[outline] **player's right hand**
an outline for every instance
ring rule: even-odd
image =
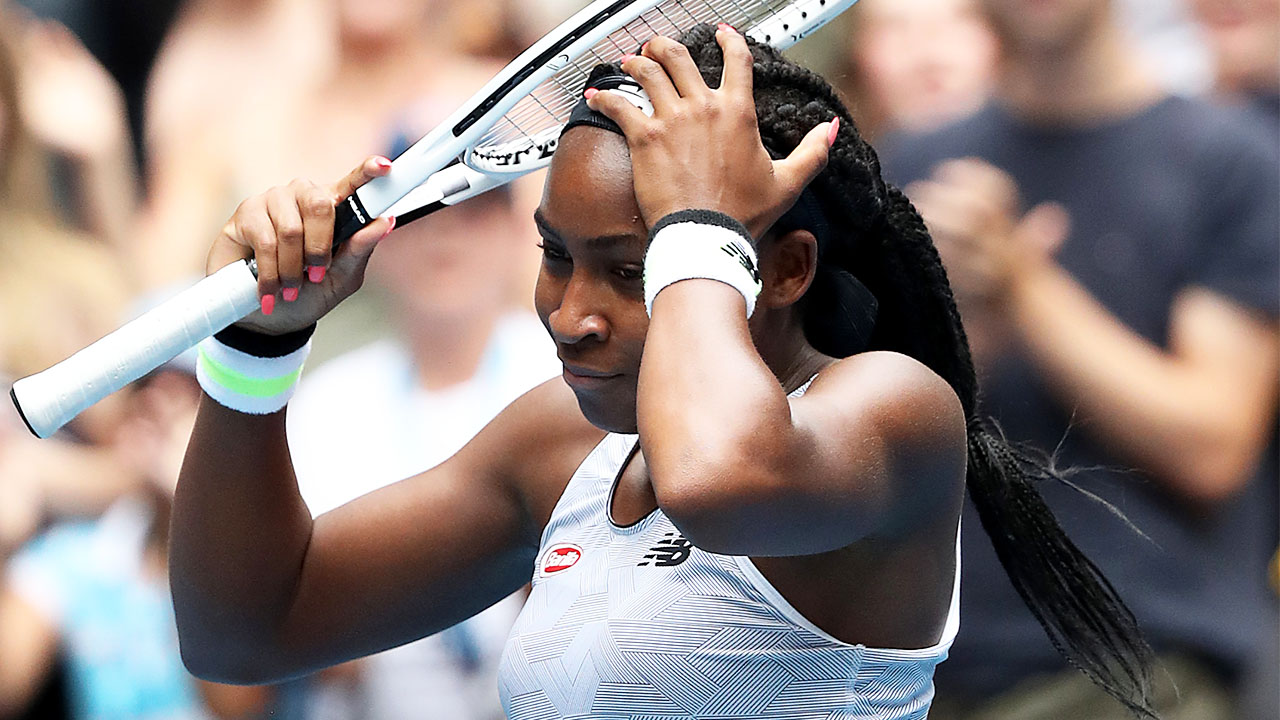
[[[336,205],[369,180],[389,173],[391,161],[379,156],[371,156],[343,179],[328,187],[298,179],[285,186],[278,186],[242,202],[210,248],[206,268],[208,275],[235,261],[253,258],[257,261],[260,309],[237,324],[264,334],[282,334],[305,328],[313,323],[361,286],[368,261],[376,245],[394,228],[394,218],[378,218],[341,245],[331,257]]]

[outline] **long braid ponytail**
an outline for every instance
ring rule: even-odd
[[[786,60],[774,49],[753,42],[755,95],[760,134],[768,148],[788,153],[812,126],[838,116],[842,125],[825,170],[810,184],[834,230],[823,260],[856,277],[878,300],[878,317],[865,349],[896,351],[923,362],[953,387],[966,413],[968,434],[967,489],[997,556],[1022,599],[1062,657],[1139,717],[1157,718],[1151,704],[1150,673],[1151,653],[1132,614],[1100,571],[1066,536],[1036,488],[1038,482],[1061,479],[1039,455],[1006,441],[979,413],[978,383],[966,336],[943,265],[921,217],[903,193],[882,181],[877,154],[859,135],[849,113],[833,89],[821,77]],[[711,26],[699,26],[682,38],[710,86],[718,86],[724,63]],[[807,323],[805,331],[814,347],[841,347],[840,339],[813,336]]]

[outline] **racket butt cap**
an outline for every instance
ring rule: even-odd
[[[17,396],[15,387],[11,386],[10,396],[14,406],[23,422],[29,431],[37,438],[43,438],[33,427],[23,411],[21,404]]]

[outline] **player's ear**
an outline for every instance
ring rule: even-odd
[[[763,287],[757,303],[769,308],[780,308],[792,305],[806,293],[812,283],[817,269],[818,255],[817,240],[809,230],[796,229],[777,236],[769,232],[761,241],[758,248],[760,272]]]

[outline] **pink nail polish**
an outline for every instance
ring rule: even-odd
[[[380,240],[386,238],[394,229],[396,225],[396,220],[395,216],[391,216],[389,219],[390,222],[388,228],[384,231],[383,235],[378,239]]]
[[[584,92],[584,97],[589,101],[598,91],[595,87],[589,87]]]
[[[628,54],[623,55],[621,59],[620,58],[620,63],[624,64],[637,56],[633,54],[628,53]]]
[[[390,168],[392,164],[390,160],[384,157],[379,156],[375,158],[375,164],[381,169],[386,169]]]
[[[291,288],[293,287],[283,289],[281,294],[285,302],[295,302],[299,294],[298,288]]]
[[[327,268],[320,266],[313,266],[308,268],[307,272],[310,282],[317,284],[321,282],[326,274]]]
[[[275,301],[274,295],[265,294],[261,296],[261,310],[264,315],[271,315],[274,309]]]
[[[828,141],[829,147],[834,145],[837,135],[840,123],[839,116],[833,118],[828,134]]]
[[[734,28],[730,25],[722,22],[717,25],[718,30],[729,32],[736,32]]]
[[[647,40],[641,47],[641,54],[644,54],[646,51],[649,43]]]

